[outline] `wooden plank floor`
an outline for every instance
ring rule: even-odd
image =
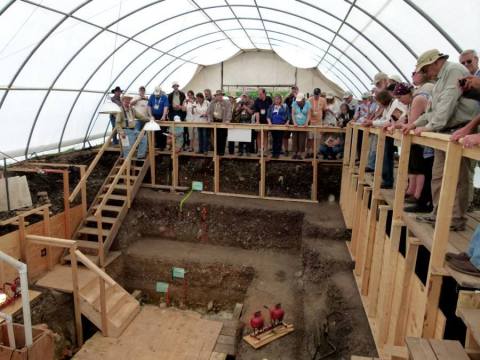
[[[104,337],[98,332],[86,342],[79,352],[74,356],[74,360],[121,360],[125,359],[148,360],[152,359],[171,360],[207,360],[211,358],[214,347],[223,325],[221,322],[201,319],[199,315],[188,311],[182,311],[174,309],[161,309],[156,306],[148,305],[143,307],[140,313],[132,322],[121,336],[117,339]]]
[[[36,285],[47,288],[51,288],[60,291],[69,293],[73,293],[72,280],[72,271],[70,265],[61,265],[57,264],[52,270],[42,277],[36,282]],[[79,284],[79,288],[81,288],[91,281],[95,276],[93,272],[82,266],[78,266],[78,270]]]

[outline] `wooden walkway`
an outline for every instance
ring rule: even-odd
[[[199,314],[188,311],[183,311],[172,309],[161,309],[156,306],[147,305],[143,307],[140,313],[118,339],[109,338],[97,333],[87,341],[73,359],[78,360],[121,360],[125,359],[148,360],[154,359],[169,360],[210,360],[218,337],[223,326],[221,322],[201,319]]]

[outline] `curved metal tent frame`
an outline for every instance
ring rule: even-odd
[[[16,89],[15,82],[35,54],[66,20],[72,19],[100,30],[79,47],[61,68],[47,88],[31,88],[31,90],[46,90],[31,126],[25,149],[25,157],[27,157],[38,120],[51,93],[56,90],[55,85],[72,63],[93,41],[106,32],[125,40],[100,61],[80,88],[64,90],[78,92],[64,121],[57,148],[61,149],[68,123],[81,95],[92,90],[85,89],[90,81],[105,64],[125,45],[135,43],[144,47],[131,61],[118,72],[103,92],[105,96],[113,84],[144,54],[149,50],[157,51],[160,55],[138,72],[130,83],[129,88],[150,67],[166,55],[171,59],[163,65],[147,83],[153,82],[166,69],[177,61],[181,62],[162,79],[162,83],[186,64],[202,65],[189,55],[202,48],[228,41],[241,51],[235,40],[228,32],[241,30],[255,50],[259,48],[249,32],[254,31],[264,32],[268,47],[274,51],[274,47],[289,46],[298,46],[302,44],[315,50],[311,52],[312,56],[322,56],[315,67],[325,63],[331,66],[328,70],[349,89],[355,88],[360,94],[360,86],[368,90],[370,86],[357,75],[358,69],[369,81],[373,76],[356,59],[359,55],[377,71],[381,69],[380,58],[388,63],[408,82],[408,77],[378,43],[364,34],[363,30],[354,25],[349,18],[351,12],[354,8],[390,35],[414,60],[417,55],[410,45],[402,37],[360,4],[360,0],[344,0],[349,9],[341,17],[313,3],[301,0],[294,1],[313,10],[306,16],[287,10],[261,4],[262,0],[255,0],[250,4],[236,4],[234,0],[224,0],[225,4],[217,4],[209,6],[199,6],[206,0],[188,0],[194,7],[152,24],[148,24],[130,37],[111,28],[142,11],[167,2],[169,0],[158,0],[147,3],[123,14],[103,27],[77,15],[80,10],[95,2],[94,0],[79,1],[77,6],[67,12],[30,0],[9,0],[0,10],[0,17],[6,15],[15,3],[24,3],[61,15],[58,20],[32,48],[20,64],[7,85],[2,87],[3,93],[0,99],[0,112],[8,95]],[[209,20],[191,25],[150,44],[140,41],[138,37],[154,27],[174,19],[181,19],[196,12]],[[212,25],[219,30],[203,34],[176,45],[164,52],[157,47],[166,39],[203,25]],[[437,31],[446,42],[459,52],[463,49],[427,12],[410,0],[397,0],[404,3]],[[291,17],[333,34],[329,40],[301,26],[282,21],[267,13]],[[173,52],[183,46],[205,37],[216,36],[221,34],[225,37],[201,44],[177,56]],[[275,29],[274,25],[279,25],[291,31],[299,31],[327,45],[326,50],[309,40]],[[91,116],[85,133],[84,144],[87,140],[102,100],[101,98]],[[237,8],[255,9],[258,17],[240,16],[235,12]],[[208,12],[227,8],[234,16],[215,18]],[[334,43],[337,37],[355,51],[355,55],[350,54]],[[336,30],[322,21],[322,14],[340,23]],[[231,28],[224,28],[218,23],[235,20],[239,26]],[[356,37],[352,40],[341,33],[343,26],[354,33]],[[358,37],[372,48],[365,50],[355,44]],[[244,26],[243,21],[261,21],[261,27]],[[327,55],[332,58],[332,62],[326,60]],[[335,50],[339,55],[332,54],[331,49]],[[371,57],[372,52],[381,56]],[[288,39],[276,39],[277,35]],[[348,76],[343,69],[348,70]],[[99,90],[92,92],[103,93]]]

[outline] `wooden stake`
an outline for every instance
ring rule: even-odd
[[[101,314],[102,332],[103,336],[107,337],[108,335],[108,323],[107,314],[106,301],[105,280],[101,277],[99,276],[98,278],[100,286],[100,310]]]
[[[214,132],[214,153],[213,157],[214,165],[214,192],[219,194],[220,190],[220,160],[217,151],[217,127],[215,123]]]
[[[312,169],[313,175],[311,191],[311,199],[312,201],[316,201],[318,197],[317,191],[318,192],[317,186],[318,188],[318,172],[317,151],[317,132],[318,131],[314,130],[314,135],[313,154]]]
[[[50,216],[49,209],[47,208],[43,210],[44,231],[44,236],[48,237],[51,235],[50,220]],[[47,246],[47,262],[48,268],[49,270],[53,269],[54,265],[53,260],[52,248],[51,246]]]
[[[261,198],[265,198],[265,183],[266,167],[264,149],[265,140],[264,137],[264,130],[263,125],[260,130],[261,139],[260,160],[260,175],[259,194]]]

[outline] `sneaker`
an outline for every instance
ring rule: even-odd
[[[373,173],[375,170],[371,168],[367,167],[365,169],[365,173]]]
[[[425,223],[433,224],[434,225],[436,221],[436,216],[431,214],[429,214],[425,215],[417,216],[416,219],[418,222]]]
[[[480,270],[475,267],[469,260],[463,260],[451,259],[447,261],[447,263],[451,268],[459,272],[474,276],[480,277]]]
[[[466,253],[464,252],[457,254],[449,252],[447,252],[445,257],[446,261],[448,261],[452,259],[463,261],[468,261],[470,260],[470,256]]]
[[[463,231],[466,229],[466,221],[462,219],[452,219],[450,227],[450,231],[456,231],[454,232]]]
[[[410,206],[406,206],[404,209],[404,212],[415,213],[430,213],[433,209],[433,207],[432,206],[424,205],[416,203]]]
[[[417,203],[418,199],[415,196],[407,194],[406,196],[405,194],[404,202],[407,203],[413,204]]]
[[[384,183],[382,183],[380,187],[382,189],[393,189],[393,185],[389,185]]]

